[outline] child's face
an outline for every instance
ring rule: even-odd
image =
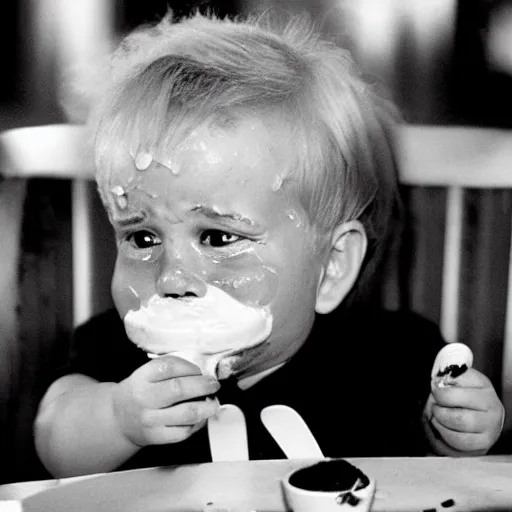
[[[116,157],[109,196],[109,208],[118,243],[118,253],[112,287],[114,301],[121,316],[143,304],[154,294],[165,296],[204,295],[207,283],[219,287],[244,304],[269,306],[273,317],[273,329],[267,343],[248,351],[232,362],[234,372],[247,375],[266,369],[286,360],[298,350],[305,340],[312,325],[318,284],[323,263],[315,248],[313,231],[299,202],[282,182],[286,175],[293,177],[294,152],[289,129],[279,124],[250,118],[227,130],[211,129],[203,124],[166,155],[165,163],[153,161],[146,170],[137,170],[133,157],[127,154]]]

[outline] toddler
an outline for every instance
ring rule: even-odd
[[[270,404],[285,404],[299,412],[314,433],[326,457],[413,456],[432,453],[466,455],[486,453],[499,436],[504,411],[488,378],[471,368],[444,387],[431,385],[431,368],[436,355],[444,343],[435,326],[414,314],[384,311],[347,300],[374,272],[392,223],[397,193],[392,144],[395,116],[392,107],[362,79],[346,51],[320,37],[307,22],[295,20],[280,30],[257,20],[240,21],[197,15],[174,24],[170,15],[154,27],[141,29],[127,36],[113,56],[111,79],[92,117],[98,188],[115,231],[118,253],[111,287],[116,311],[108,311],[79,328],[74,336],[70,366],[54,381],[41,402],[35,426],[36,447],[42,462],[57,477],[130,468],[210,461],[206,421],[218,412],[220,402],[237,404],[246,417],[250,459],[283,458],[280,448],[261,424],[260,411]],[[181,305],[237,301],[242,311],[259,311],[272,325],[262,338],[236,345],[213,361],[205,361],[198,346],[149,360],[144,350],[146,337],[122,321],[157,303],[164,311],[178,301]],[[157,328],[149,322],[148,337]]]

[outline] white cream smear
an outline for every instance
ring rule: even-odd
[[[136,310],[129,310],[124,319],[126,332],[131,341],[151,355],[171,354],[189,361],[198,366],[204,374],[216,376],[217,365],[221,359],[233,353],[259,344],[267,339],[270,334],[272,326],[272,316],[268,307],[256,307],[246,306],[215,286],[207,285],[207,293],[202,297],[165,298],[154,294],[145,305]]]

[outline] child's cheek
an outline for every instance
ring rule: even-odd
[[[268,305],[273,300],[277,293],[278,285],[278,280],[276,271],[270,267],[250,261],[234,261],[229,264],[215,270],[208,278],[209,283],[221,289],[242,303],[250,306],[261,307]]]
[[[111,290],[115,306],[121,316],[124,316],[130,310],[138,310],[143,302],[144,304],[154,292],[152,282],[145,276],[137,271],[135,262],[129,262],[123,261],[121,264],[118,259],[113,277]]]

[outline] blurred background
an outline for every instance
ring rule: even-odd
[[[177,17],[189,14],[193,9],[212,10],[222,15],[234,15],[272,7],[273,12],[283,16],[306,9],[326,32],[349,47],[367,72],[378,77],[392,92],[408,121],[474,123],[497,126],[510,126],[512,105],[508,99],[512,77],[512,0],[199,0],[77,0],[73,3],[62,0],[8,0],[0,4],[1,41],[0,128],[63,120],[63,113],[58,105],[59,82],[70,61],[78,57],[84,66],[106,43],[106,39],[114,42],[127,31],[142,23],[154,22],[171,8]]]
[[[399,106],[406,122],[420,124],[446,124],[512,128],[512,0],[160,0],[5,0],[0,3],[0,131],[16,127],[83,121],[87,108],[87,91],[96,81],[95,66],[126,32],[143,23],[153,23],[172,8],[176,17],[186,16],[195,8],[228,16],[272,9],[273,16],[285,17],[306,9],[327,35],[346,46],[371,80],[381,82]],[[64,362],[69,348],[68,336],[73,327],[71,302],[72,288],[70,182],[39,179],[28,182],[21,242],[19,322],[18,364],[5,379],[16,393],[0,398],[0,482],[47,478],[34,452],[30,430],[38,403],[53,369]],[[464,195],[466,227],[463,236],[462,287],[468,288],[471,300],[463,305],[459,321],[461,339],[477,352],[476,366],[487,374],[500,391],[502,345],[511,226],[512,198],[510,191],[468,191]],[[416,224],[423,225],[438,235],[405,240],[403,245],[413,246],[414,260],[401,259],[401,264],[413,267],[416,282],[384,300],[388,307],[412,309],[438,322],[441,281],[441,259],[434,257],[443,252],[444,190],[435,189],[421,191],[404,190],[404,200]],[[95,306],[96,313],[110,306],[109,282],[116,251],[99,201],[94,234],[104,242],[102,253],[98,255],[94,278],[105,291]],[[473,250],[477,242],[488,249],[484,252]],[[81,91],[68,84],[80,84]]]

